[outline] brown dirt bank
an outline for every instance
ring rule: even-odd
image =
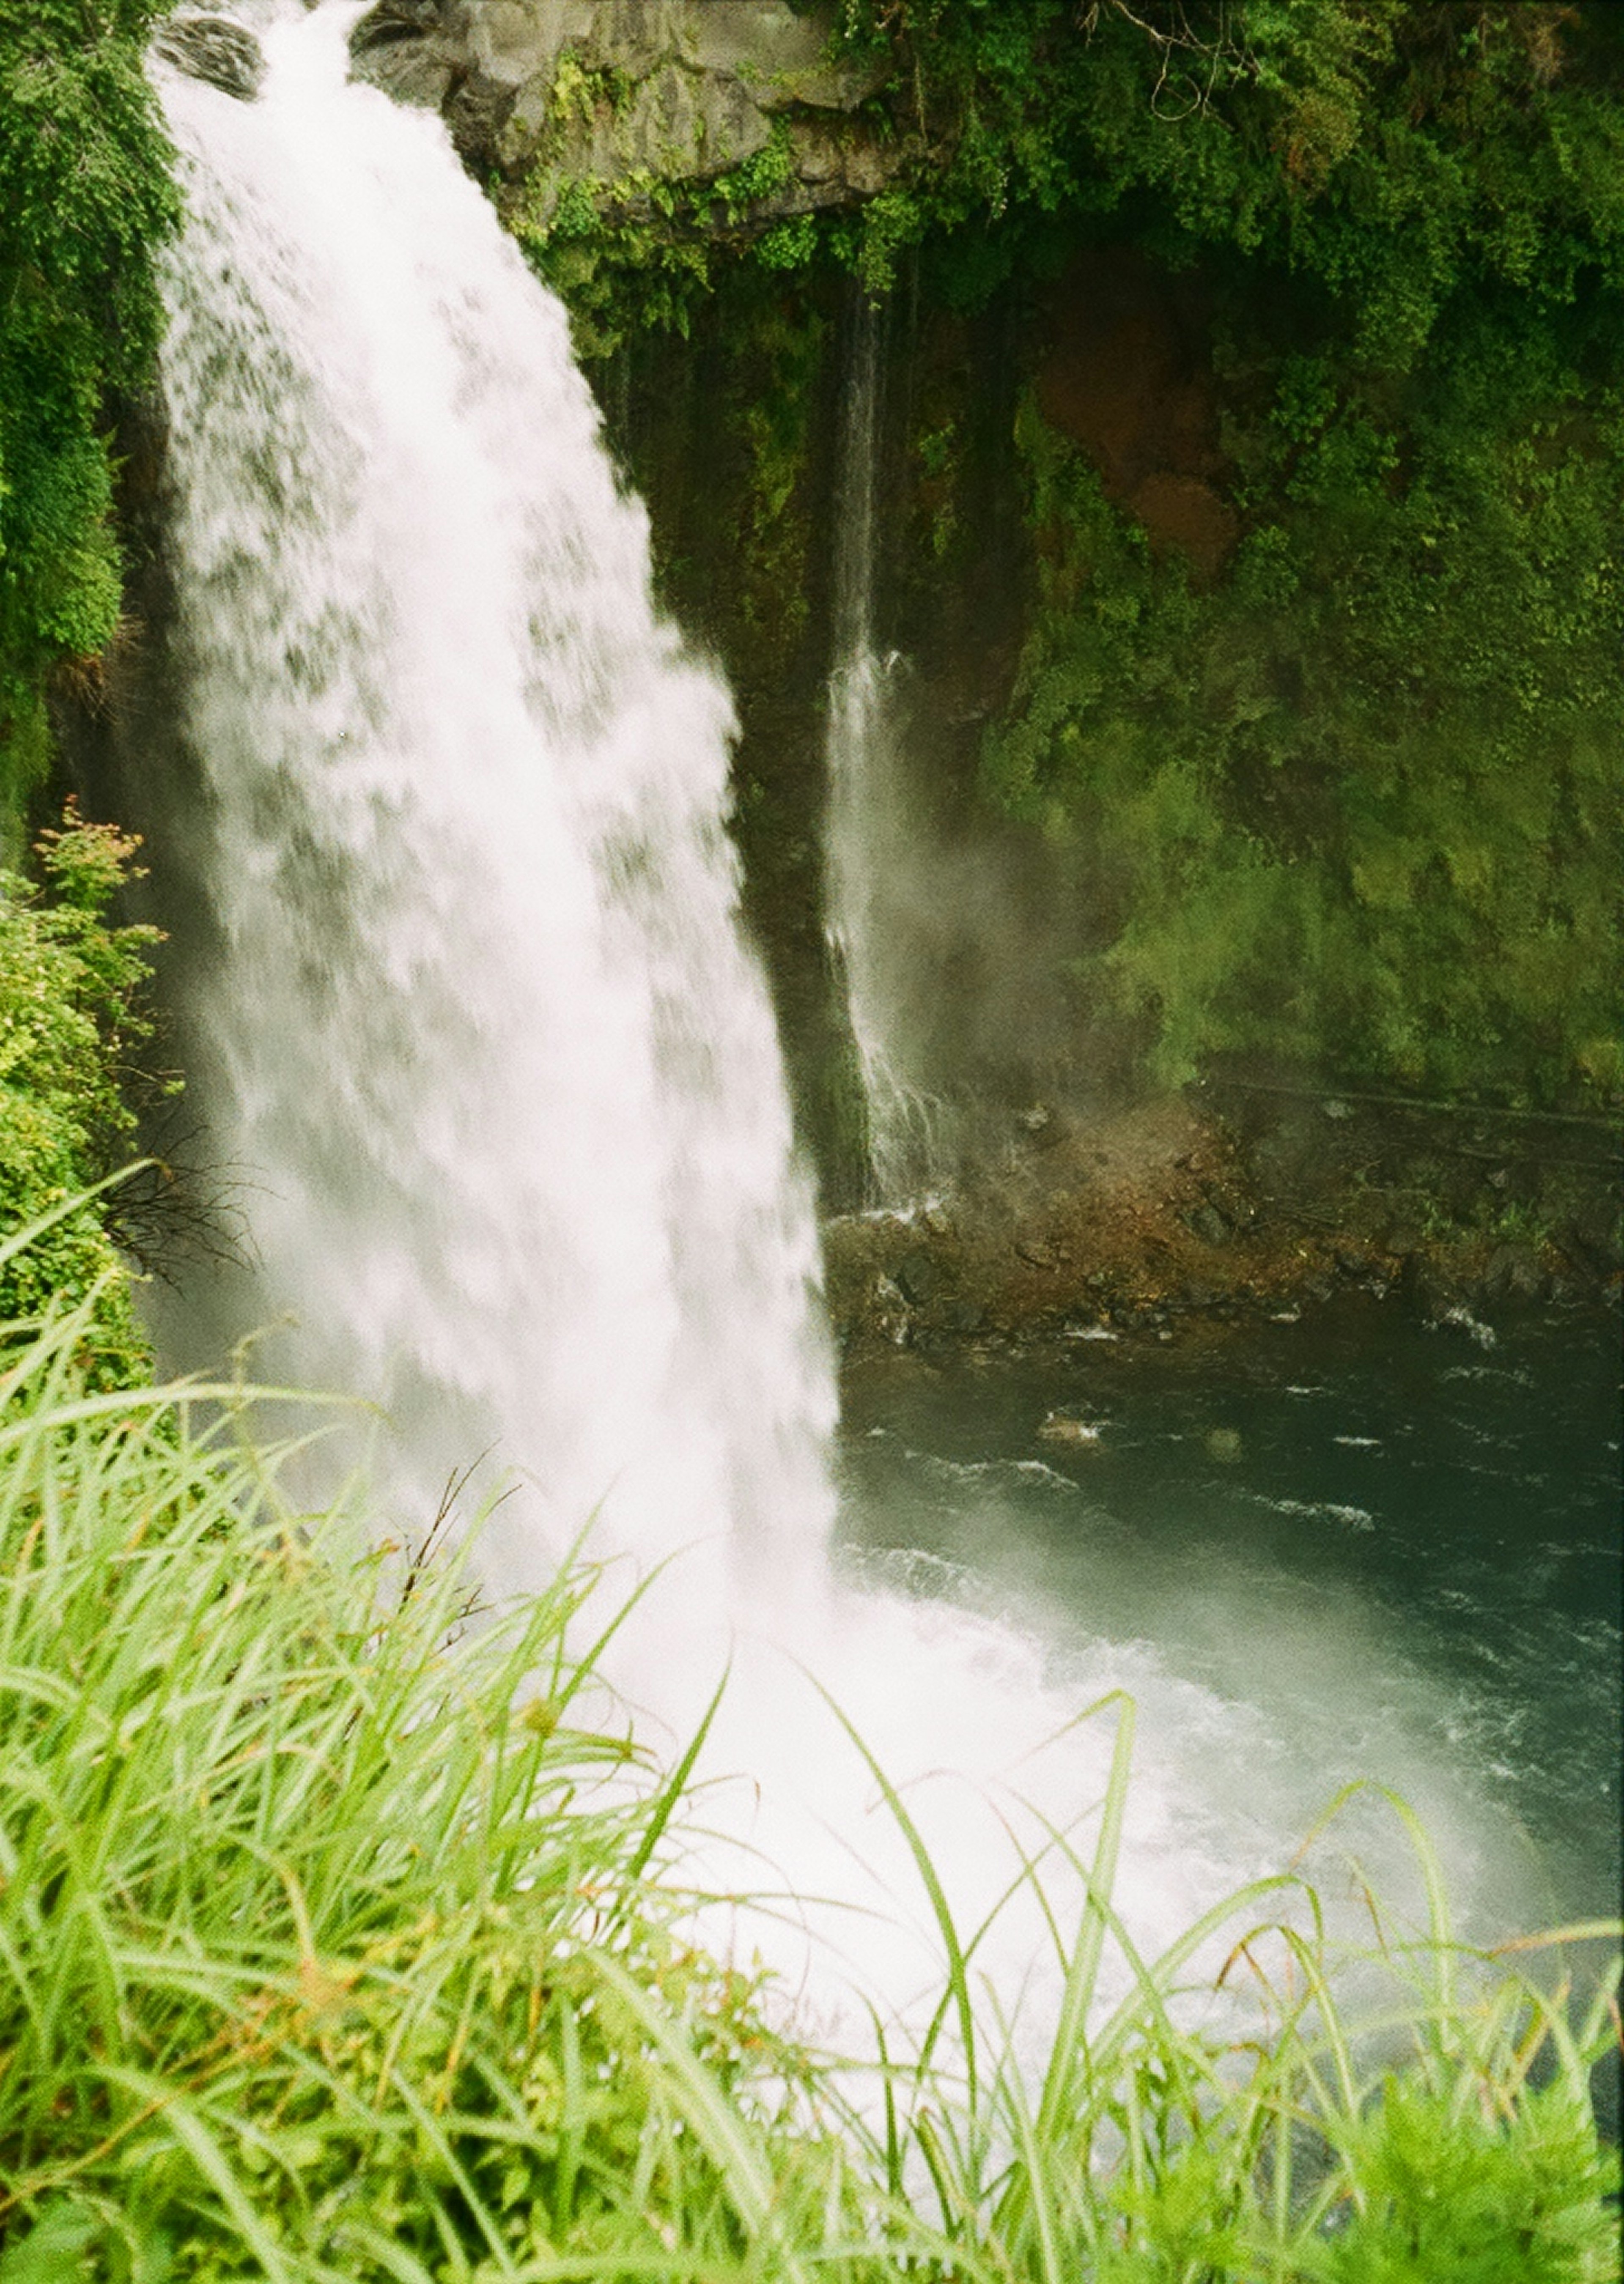
[[[837,1337],[850,1359],[899,1348],[1023,1347],[1034,1340],[1173,1341],[1232,1320],[1300,1312],[1350,1283],[1392,1296],[1425,1318],[1471,1329],[1478,1312],[1500,1302],[1617,1296],[1624,1267],[1618,1139],[1604,1123],[1315,1091],[1282,1083],[1230,1081],[1207,1083],[1181,1097],[1094,1115],[1036,1105],[1013,1122],[1005,1152],[938,1203],[906,1213],[841,1216],[825,1225],[828,1302]]]

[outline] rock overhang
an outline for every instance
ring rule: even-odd
[[[354,73],[401,100],[442,111],[470,165],[510,184],[540,173],[544,205],[573,182],[603,191],[632,182],[702,185],[735,170],[774,144],[783,158],[758,199],[760,221],[863,200],[890,179],[887,128],[867,111],[888,74],[885,59],[858,65],[834,53],[835,9],[827,3],[795,8],[786,0],[377,0],[350,35]]]

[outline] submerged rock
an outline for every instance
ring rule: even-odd
[[[1024,1238],[1016,1240],[1015,1249],[1018,1257],[1030,1265],[1047,1271],[1055,1271],[1063,1265],[1066,1255],[1050,1244],[1038,1238]]]
[[[1083,1420],[1063,1413],[1049,1412],[1036,1430],[1040,1440],[1075,1448],[1097,1448],[1101,1441],[1101,1428],[1098,1424]]]
[[[152,41],[153,52],[176,68],[241,100],[253,100],[259,93],[266,68],[257,39],[246,27],[226,18],[208,13],[181,13],[161,23]]]
[[[944,1279],[940,1266],[929,1253],[920,1250],[906,1255],[895,1271],[895,1280],[908,1302],[914,1306],[922,1306],[930,1302],[941,1290]]]
[[[1463,1306],[1467,1295],[1443,1266],[1421,1252],[1411,1253],[1403,1263],[1400,1282],[1407,1306],[1425,1323],[1435,1324],[1445,1321],[1453,1311]]]
[[[1624,1221],[1620,1217],[1616,1192],[1591,1199],[1573,1221],[1570,1237],[1583,1258],[1604,1275],[1612,1275],[1624,1266]]]
[[[1497,1247],[1487,1263],[1483,1275],[1483,1290],[1493,1299],[1534,1300],[1543,1298],[1549,1288],[1549,1279],[1539,1248],[1531,1243],[1508,1242]]]

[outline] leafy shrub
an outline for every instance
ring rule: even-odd
[[[1510,0],[1102,0],[1078,9],[1063,0],[846,0],[843,35],[856,48],[889,50],[894,62],[890,99],[911,138],[912,239],[957,235],[979,278],[1022,273],[1055,249],[1055,224],[1103,223],[1181,263],[1216,245],[1295,271],[1353,305],[1365,362],[1402,370],[1422,348],[1466,280],[1495,278],[1558,307],[1589,271],[1618,285],[1624,208],[1620,189],[1624,28],[1606,0],[1571,7]]]
[[[0,11],[0,812],[8,839],[22,792],[43,772],[48,747],[43,681],[56,661],[100,653],[114,634],[121,603],[121,561],[110,519],[113,483],[108,425],[109,392],[142,386],[149,373],[161,320],[152,257],[177,221],[178,198],[142,57],[148,33],[168,0],[32,0]]]
[[[886,197],[891,247],[917,243],[931,289],[950,302],[981,301],[1000,282],[1040,291],[1081,250],[1128,244],[1173,272],[1202,266],[1229,510],[1244,538],[1227,576],[1202,592],[1103,497],[1086,458],[1024,418],[1036,592],[1011,714],[989,742],[987,782],[996,799],[1071,841],[1099,950],[1078,976],[1081,994],[1139,1019],[1158,1079],[1181,1081],[1212,1052],[1255,1050],[1358,1075],[1515,1101],[1614,1102],[1624,1077],[1615,886],[1620,856],[1618,661],[1624,614],[1613,536],[1624,437],[1615,378],[1624,334],[1624,18],[1610,6],[1424,5],[1359,0],[1064,7],[1055,0],[850,0],[844,34],[895,55],[894,106],[910,119],[907,164]]]
[[[985,793],[1071,849],[1075,901],[1094,945],[1073,978],[1091,1044],[1176,1084],[1216,1054],[1259,1052],[1338,1076],[1523,1105],[1613,1107],[1624,1082],[1616,881],[1622,859],[1619,671],[1624,610],[1615,538],[1624,433],[1617,376],[1624,347],[1624,12],[1606,5],[1145,0],[843,0],[840,36],[880,65],[894,173],[867,204],[750,242],[732,240],[724,215],[566,199],[545,228],[519,203],[517,226],[600,348],[692,317],[697,301],[763,263],[809,354],[781,364],[803,398],[799,432],[815,434],[830,379],[815,335],[838,268],[880,292],[904,276],[905,327],[950,357],[953,319],[1002,291],[1024,359],[1040,364],[1048,313],[1090,291],[1089,257],[1131,247],[1169,277],[1196,270],[1212,326],[1196,392],[1212,418],[1207,504],[1240,544],[1196,577],[1102,491],[1088,459],[1026,410],[1020,430],[1032,544],[1014,698],[986,743]],[[933,468],[921,446],[909,560],[890,567],[953,625],[985,527],[985,467]],[[747,684],[814,585],[805,547],[774,557],[728,662]],[[715,305],[710,340],[732,356],[749,325],[745,294]],[[917,361],[895,398],[929,380]]]
[[[1222,437],[1224,511],[1243,539],[1223,578],[1193,578],[1102,491],[1086,456],[1024,415],[1034,589],[1014,703],[986,748],[992,798],[1064,840],[1097,949],[1079,971],[1079,997],[1134,1018],[1156,1079],[1179,1083],[1211,1054],[1248,1051],[1393,1083],[1521,1103],[1616,1103],[1624,1075],[1617,931],[1623,598],[1615,545],[1623,276],[1624,19],[1612,7],[1415,7],[1400,0],[1062,8],[1056,0],[851,0],[846,38],[890,47],[910,153],[887,199],[892,246],[919,245],[929,287],[949,302],[984,300],[1000,282],[1040,293],[1079,253],[1128,244],[1174,273],[1199,265],[1212,317],[1210,391]]]
[[[36,847],[46,884],[43,892],[14,874],[0,873],[0,1229],[13,1229],[54,1213],[51,1229],[0,1265],[0,1316],[39,1318],[55,1302],[91,1302],[83,1323],[84,1359],[98,1387],[140,1380],[149,1370],[149,1351],[133,1310],[130,1286],[96,1202],[82,1194],[129,1157],[136,1121],[132,1060],[152,1036],[153,1025],[140,1009],[153,928],[108,926],[106,909],[125,876],[137,844],[109,826],[84,823],[70,803],[61,828],[44,833]]]
[[[1529,2096],[1509,2118],[1394,2084],[1361,2129],[1357,2153],[1363,2206],[1330,2242],[1321,2271],[1328,2284],[1416,2284],[1422,2280],[1447,2280],[1447,2284],[1562,2284],[1592,2264],[1599,2274],[1616,2254],[1616,2232],[1609,2224],[1605,2200],[1615,2183],[1583,2116],[1564,2087]]]

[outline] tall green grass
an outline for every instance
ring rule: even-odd
[[[1401,1925],[1367,1888],[1369,1943],[1332,1940],[1314,1888],[1291,1872],[1250,1884],[1204,1915],[1156,1960],[1143,1959],[1111,1901],[1133,1743],[1133,1701],[1118,1694],[1093,1710],[1117,1712],[1116,1754],[1090,1861],[1050,1835],[1085,1885],[1080,1926],[1050,1926],[1064,1991],[1040,2069],[993,2007],[976,2006],[974,1954],[987,1928],[960,1930],[901,1800],[870,1763],[914,1850],[940,1924],[947,1971],[940,2007],[916,2055],[894,2070],[884,2137],[869,2136],[870,2163],[898,2194],[922,2159],[935,2203],[938,2253],[947,2274],[1108,2284],[1598,2284],[1619,2272],[1618,2154],[1602,2142],[1591,2099],[1597,2069],[1619,2053],[1618,1959],[1592,1959],[1588,1996],[1576,2006],[1571,1970],[1532,1977],[1515,1964],[1618,1943],[1616,1922],[1581,1923],[1484,1952],[1455,1938],[1440,1866],[1423,1827],[1397,1795],[1381,1795],[1412,1841],[1427,1901],[1423,1927]],[[1109,1947],[1128,1971],[1126,1996],[1110,2005],[1102,1974]],[[935,2050],[944,2026],[957,2027],[955,2069]],[[1217,1940],[1224,1957],[1216,1976],[1191,1972]],[[1362,1787],[1352,1786],[1327,1811],[1327,1826]]]
[[[1613,2273],[1618,2241],[1587,2081],[1617,2028],[1607,1975],[1590,1997],[1460,1949],[1434,1880],[1432,1925],[1412,1937],[1378,1920],[1361,1976],[1345,1983],[1307,1889],[1290,1875],[1244,1892],[1157,1961],[1140,1960],[1110,1900],[1132,1741],[1132,1706],[1117,1702],[1118,1753],[1078,1927],[1052,1926],[1065,1990],[1045,2065],[1026,2067],[922,1846],[946,1963],[938,2018],[905,2049],[892,2030],[868,2057],[813,2054],[779,2029],[771,1991],[706,1958],[683,1932],[686,1900],[660,1874],[688,1816],[684,1779],[647,1765],[593,1671],[610,1614],[584,1563],[518,1610],[474,1615],[455,1560],[370,1550],[355,1518],[301,1514],[282,1489],[297,1442],[273,1438],[274,1404],[229,1385],[95,1394],[77,1365],[89,1303],[0,1341],[0,2284],[267,2278],[278,2284],[540,2284],[543,2279],[1015,2280],[1204,2284],[1587,2284]],[[1193,2012],[1185,1986],[1218,1938],[1232,1998]],[[1108,2006],[1100,1973],[1109,1947],[1130,1964],[1129,1996]]]

